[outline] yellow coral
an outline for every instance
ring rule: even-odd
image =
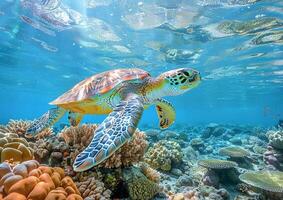
[[[144,157],[145,162],[155,169],[161,169],[165,171],[170,171],[172,167],[172,164],[181,162],[183,156],[180,145],[176,142],[172,141],[161,140],[148,150]]]

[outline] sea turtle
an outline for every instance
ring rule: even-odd
[[[34,121],[28,129],[26,133],[34,135],[46,128],[54,124],[65,112],[69,112],[69,119],[72,125],[78,125],[84,114],[109,114],[105,120],[99,125],[90,144],[84,151],[79,154],[74,162],[73,167],[75,171],[84,171],[100,163],[110,156],[126,142],[130,139],[132,135],[135,131],[144,109],[155,103],[159,119],[159,125],[161,129],[167,129],[175,120],[175,111],[172,105],[161,97],[179,95],[197,86],[200,82],[200,73],[194,69],[184,68],[168,71],[155,78],[151,77],[149,73],[143,70],[136,68],[132,69],[117,69],[104,72],[90,77],[77,84],[71,89],[50,103],[58,107],[51,109],[38,119]]]

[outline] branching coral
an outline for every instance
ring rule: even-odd
[[[0,186],[2,189],[1,193],[5,200],[16,199],[43,200],[66,199],[83,200],[76,186],[70,177],[65,177],[63,169],[59,168],[52,168],[44,166],[39,166],[38,162],[34,160],[29,160],[17,165],[12,167],[7,163],[2,163],[0,166],[1,177]]]
[[[0,128],[0,133],[14,133],[20,136],[21,137],[29,138],[33,138],[33,136],[26,134],[26,131],[30,125],[31,125],[32,121],[18,120],[10,120],[6,126],[1,125]],[[35,139],[40,139],[48,136],[53,134],[53,130],[52,128],[48,128],[39,133],[35,136]]]
[[[59,137],[63,138],[66,143],[70,146],[74,146],[76,148],[80,151],[86,147],[90,142],[97,127],[97,125],[95,124],[82,124],[84,125],[73,127],[66,127],[59,133]]]
[[[144,132],[137,130],[136,131],[133,135],[131,140],[124,144],[121,149],[118,150],[104,162],[100,165],[100,167],[111,168],[117,168],[121,166],[125,167],[130,166],[142,160],[146,150],[148,146],[148,142],[146,140],[146,136]]]
[[[149,149],[145,155],[145,160],[149,165],[155,169],[161,169],[165,171],[170,171],[172,167],[172,164],[176,164],[181,162],[183,156],[180,145],[173,141],[171,141],[162,140],[157,143],[152,146],[154,147],[149,148]]]
[[[29,146],[28,142],[23,138],[19,138],[18,135],[10,133],[6,133],[7,134],[2,134],[2,136],[5,136],[0,138],[0,158],[1,162],[7,161],[20,162],[32,159],[33,157],[33,151]]]
[[[111,156],[104,162],[99,165],[99,167],[110,168],[117,168],[122,166],[124,167],[129,166],[142,160],[144,154],[147,148],[148,144],[145,133],[138,130],[137,129],[133,135],[131,140],[127,142]],[[96,125],[85,124],[80,127],[73,127],[64,129],[60,134],[60,137],[65,139],[66,143],[76,148],[71,148],[71,157],[73,161],[80,151],[87,147],[95,133]]]

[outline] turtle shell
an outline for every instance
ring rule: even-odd
[[[143,70],[136,68],[131,69],[117,69],[108,71],[98,74],[92,76],[82,81],[77,84],[71,89],[63,94],[49,104],[55,105],[64,104],[72,102],[82,101],[88,99],[93,96],[98,94],[102,94],[106,93],[111,90],[119,84],[125,81],[138,80],[142,80],[150,75],[149,73]]]

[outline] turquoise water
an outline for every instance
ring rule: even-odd
[[[94,74],[112,69],[137,67],[148,71],[152,76],[156,76],[165,71],[182,67],[192,67],[201,73],[203,80],[201,84],[196,88],[183,95],[168,98],[176,108],[177,116],[176,122],[192,125],[205,124],[210,122],[225,123],[250,124],[268,126],[277,124],[278,120],[283,118],[283,53],[282,42],[283,4],[281,0],[267,1],[259,1],[251,3],[247,0],[218,0],[184,1],[180,0],[168,1],[125,1],[109,0],[105,1],[93,0],[71,1],[48,0],[1,0],[0,5],[0,64],[1,68],[0,79],[0,107],[1,111],[0,123],[6,123],[11,119],[35,119],[52,107],[47,104],[56,98],[80,81]],[[141,124],[149,124],[154,127],[158,126],[157,117],[153,107],[144,112]],[[99,122],[106,116],[86,116],[84,122]],[[227,21],[235,24],[224,30],[220,28],[220,24]],[[251,25],[255,20],[262,24]],[[66,117],[61,123],[67,123]],[[272,22],[262,22],[267,19]]]

